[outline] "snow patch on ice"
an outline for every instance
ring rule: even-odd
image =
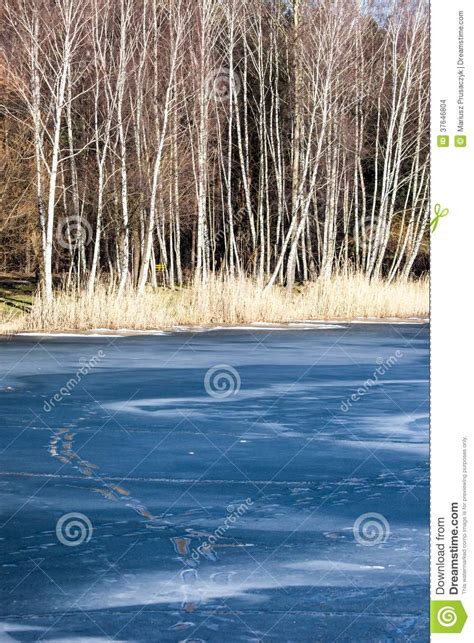
[[[108,333],[96,333],[59,333],[37,332],[22,332],[17,334],[17,336],[36,336],[48,338],[52,337],[73,338],[102,338],[106,337],[111,338],[120,338],[125,336],[123,335],[114,334]]]

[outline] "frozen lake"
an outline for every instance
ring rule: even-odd
[[[330,327],[254,328],[118,337],[22,337],[0,340],[0,526],[1,599],[0,604],[0,641],[243,641],[428,641],[428,530],[429,508],[428,425],[429,327],[425,324],[342,324]]]

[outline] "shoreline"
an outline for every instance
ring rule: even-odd
[[[215,275],[206,282],[194,282],[180,289],[161,288],[147,290],[142,294],[130,288],[121,293],[106,284],[101,284],[91,294],[84,290],[64,289],[57,291],[52,300],[34,296],[29,308],[8,316],[0,316],[0,334],[76,332],[153,333],[188,330],[192,332],[217,328],[248,327],[254,330],[261,328],[289,328],[329,324],[354,323],[418,323],[429,316],[429,283],[427,279],[389,282],[381,278],[369,280],[359,273],[335,274],[329,281],[321,278],[288,291],[285,287],[277,286],[267,289],[261,282],[248,278],[231,278]]]
[[[115,338],[135,336],[167,336],[182,333],[200,333],[222,331],[241,331],[246,330],[254,332],[277,331],[293,331],[328,330],[341,328],[345,325],[354,325],[358,324],[371,325],[421,325],[430,323],[430,319],[425,317],[395,318],[364,318],[330,319],[307,320],[291,321],[283,323],[261,322],[256,322],[237,324],[196,325],[173,326],[160,328],[141,329],[125,328],[116,329],[112,328],[95,328],[88,330],[75,329],[61,330],[52,330],[18,331],[5,334],[0,326],[0,337],[12,338],[19,337],[86,337],[95,338],[110,337]]]

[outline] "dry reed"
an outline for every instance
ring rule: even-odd
[[[120,329],[158,329],[186,325],[241,324],[261,321],[282,323],[300,320],[325,320],[334,319],[427,317],[429,309],[429,282],[427,278],[416,280],[387,282],[381,279],[369,281],[363,275],[355,274],[337,275],[328,281],[320,279],[295,289],[291,294],[277,286],[265,291],[263,287],[251,279],[213,276],[206,284],[196,283],[180,289],[157,288],[140,296],[131,289],[120,296],[105,284],[99,285],[91,298],[83,291],[58,291],[50,304],[37,295],[29,313],[20,315],[0,326],[0,332],[7,333],[23,331],[85,331],[97,328]]]

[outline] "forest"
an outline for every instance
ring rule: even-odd
[[[0,272],[35,274],[45,300],[52,300],[58,283],[63,288],[80,288],[91,295],[104,279],[119,293],[207,282],[216,275],[254,280],[265,289],[308,283],[352,271],[370,280],[407,282],[428,272],[429,148],[429,2],[419,0],[4,0],[0,12]]]

